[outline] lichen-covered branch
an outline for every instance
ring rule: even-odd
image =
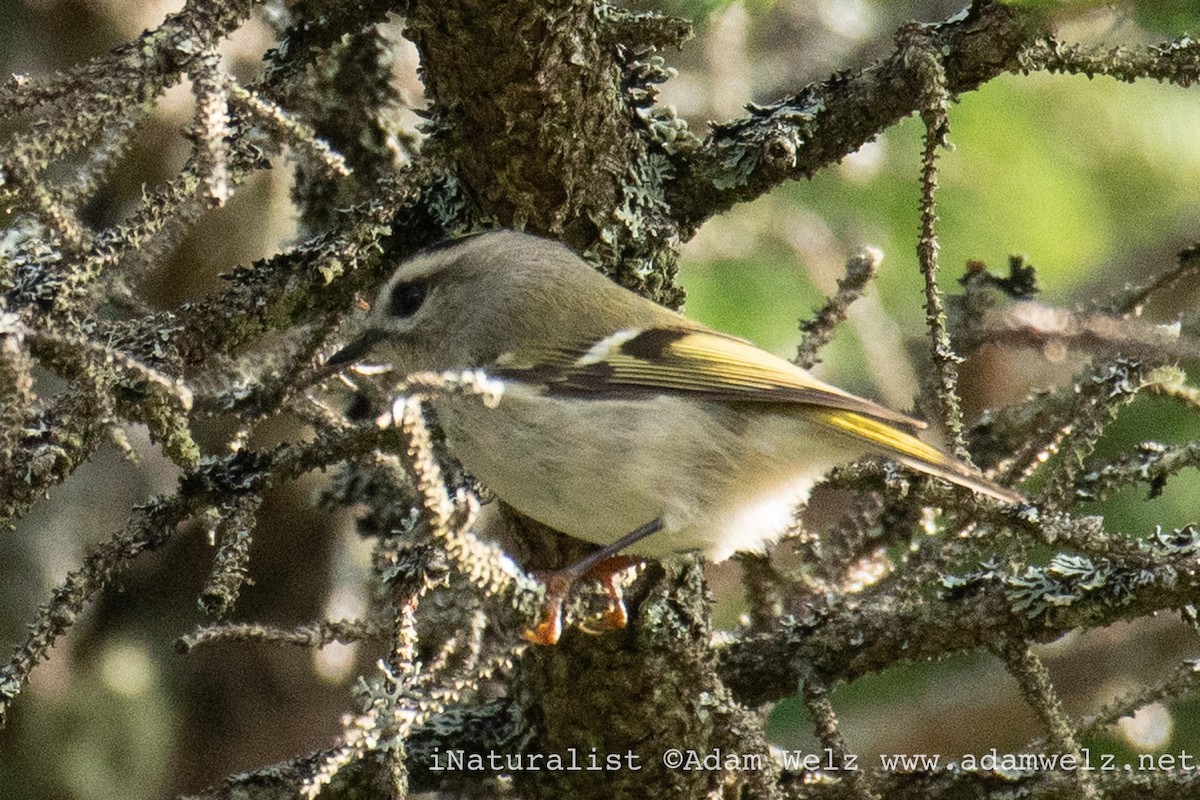
[[[1022,68],[1028,71],[1040,70],[1085,75],[1090,78],[1101,74],[1129,83],[1147,78],[1170,83],[1186,88],[1192,86],[1200,76],[1200,40],[1185,36],[1172,42],[1140,48],[1117,47],[1108,49],[1088,48],[1046,38],[1021,55]]]
[[[1049,642],[1076,628],[1093,628],[1200,601],[1200,571],[1195,560],[1200,551],[1200,531],[1191,527],[1171,532],[1160,532],[1137,542],[1129,559],[1061,555],[1043,567],[1013,563],[996,558],[968,575],[943,575],[941,592],[928,592],[900,604],[890,591],[866,591],[849,604],[835,598],[809,610],[805,616],[780,619],[775,630],[736,641],[722,650],[719,674],[740,701],[755,706],[790,695],[801,676],[798,665],[847,681],[905,662],[939,658],[950,653],[975,650],[1000,635],[1020,641]]]
[[[717,126],[700,148],[674,160],[677,177],[666,189],[673,216],[687,231],[699,226],[708,217],[759,196],[785,180],[807,177],[853,152],[891,126],[923,108],[926,86],[922,76],[909,62],[911,50],[901,43],[891,57],[862,70],[838,74],[824,82],[811,85],[796,95],[773,104],[753,107],[749,116]],[[974,2],[968,12],[927,28],[930,47],[944,53],[945,87],[951,96],[974,89],[992,77],[1021,67],[1020,55],[1047,32],[1042,16],[1001,2]]]
[[[874,248],[864,248],[847,260],[845,276],[838,280],[836,293],[811,319],[802,323],[800,327],[803,337],[794,362],[804,368],[809,369],[819,362],[818,352],[832,337],[838,325],[846,319],[849,306],[861,296],[866,286],[874,277],[882,260],[882,253]]]
[[[1187,668],[1080,721],[1069,720],[1031,643],[1173,608],[1193,619],[1200,590],[1200,534],[1192,527],[1121,532],[1076,508],[1128,485],[1146,484],[1152,497],[1200,462],[1195,444],[1146,442],[1114,457],[1098,456],[1120,410],[1154,392],[1194,412],[1200,400],[1185,371],[1200,354],[1195,318],[1164,328],[1137,318],[1144,305],[1197,273],[1195,247],[1159,276],[1079,311],[1034,302],[1034,269],[1015,258],[1005,279],[972,264],[959,298],[939,286],[937,161],[958,96],[1005,72],[1060,71],[1194,83],[1199,51],[1190,39],[1138,50],[1086,51],[1053,40],[1046,15],[1023,6],[982,0],[941,23],[901,27],[892,54],[868,68],[839,74],[696,137],[672,110],[655,106],[657,87],[673,75],[656,49],[679,46],[691,33],[687,21],[589,0],[499,4],[470,0],[277,3],[262,15],[276,40],[257,79],[235,78],[220,52],[258,5],[248,0],[190,0],[158,28],[75,69],[40,80],[17,77],[0,87],[0,103],[17,115],[0,156],[0,199],[15,212],[0,242],[0,516],[15,520],[129,424],[143,424],[183,474],[178,490],[153,499],[77,566],[50,596],[0,675],[0,722],[39,662],[132,561],[176,538],[210,535],[217,548],[199,602],[217,618],[232,614],[255,555],[253,532],[269,488],[318,468],[336,467],[323,503],[358,508],[358,532],[373,543],[370,605],[359,620],[283,628],[250,621],[209,625],[179,639],[184,652],[215,641],[319,647],[334,641],[383,641],[384,655],[331,747],[230,779],[203,797],[392,796],[435,790],[486,793],[480,776],[436,769],[438,749],[523,754],[588,747],[637,755],[643,771],[512,772],[510,790],[523,797],[697,796],[785,798],[991,796],[1013,793],[1153,798],[1195,788],[1189,775],[1160,774],[1142,784],[1122,775],[1060,779],[1049,773],[853,774],[806,780],[770,757],[763,708],[800,691],[823,747],[846,757],[848,736],[829,696],[835,685],[906,662],[987,649],[1003,658],[1059,750],[1078,752],[1080,735],[1154,700],[1195,693]],[[914,112],[925,121],[918,249],[938,402],[957,449],[1007,482],[1029,480],[1031,502],[1008,508],[874,461],[839,469],[829,481],[848,496],[846,515],[823,534],[801,530],[802,575],[785,574],[767,555],[746,558],[753,624],[714,641],[703,570],[689,557],[646,566],[629,588],[630,627],[595,638],[570,629],[556,649],[527,647],[517,638],[542,596],[532,569],[570,562],[584,549],[496,502],[484,528],[474,485],[455,464],[422,400],[452,391],[486,403],[503,402],[503,388],[477,372],[410,375],[375,387],[380,424],[349,425],[317,387],[330,375],[321,358],[343,321],[409,253],[446,235],[504,224],[559,237],[618,281],[672,306],[683,298],[673,279],[678,246],[712,215],[832,164]],[[248,266],[229,265],[222,288],[205,297],[153,312],[138,287],[199,218],[232,198],[277,155],[296,170],[291,201],[302,241]],[[1067,389],[1040,394],[967,426],[957,403],[957,356],[986,346],[1059,349],[1090,362]],[[131,202],[125,220],[95,227],[88,212],[165,88],[188,77],[193,105],[184,166]],[[385,18],[396,12],[419,52],[427,102],[420,130],[399,130]],[[810,366],[879,263],[869,250],[852,258],[836,293],[808,324],[797,361]],[[666,770],[659,757],[670,748],[760,753],[769,760],[755,772]],[[257,425],[279,421],[309,426],[271,449],[254,444]],[[217,443],[195,432],[200,417],[230,424]],[[43,371],[66,384],[61,393],[38,396]]]
[[[949,436],[953,450],[959,457],[970,460],[964,439],[962,412],[958,389],[958,367],[963,361],[954,351],[950,340],[943,297],[938,278],[940,244],[936,234],[938,174],[938,160],[941,149],[947,146],[949,132],[947,79],[944,64],[925,30],[914,26],[901,37],[902,46],[909,48],[905,58],[922,81],[921,116],[925,126],[921,179],[921,224],[916,248],[925,286],[925,311],[932,357],[937,375],[935,395],[938,401],[941,421]]]
[[[1041,659],[1024,642],[1002,641],[995,646],[996,653],[1005,661],[1009,671],[1017,680],[1029,704],[1038,715],[1043,725],[1048,731],[1048,738],[1056,753],[1068,755],[1079,764],[1085,763],[1081,750],[1079,738],[1063,708],[1061,700],[1051,681],[1050,675]],[[1073,783],[1076,795],[1087,800],[1098,800],[1101,796],[1097,780],[1091,772],[1084,770],[1074,770],[1069,776]]]
[[[338,462],[369,444],[394,450],[395,434],[387,430],[353,429],[339,435],[321,437],[312,443],[284,446],[271,453],[242,451],[220,459],[207,459],[181,479],[179,491],[171,496],[156,498],[135,512],[124,527],[107,542],[95,549],[80,568],[72,572],[47,602],[9,663],[0,670],[0,723],[34,667],[48,656],[49,649],[73,624],[80,613],[117,574],[142,553],[159,548],[174,536],[178,525],[188,517],[232,497],[244,497],[261,492],[273,482],[293,478],[308,471]]]

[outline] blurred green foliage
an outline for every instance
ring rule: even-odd
[[[1200,215],[1200,150],[1194,146],[1195,131],[1200,130],[1200,105],[1183,89],[1144,82],[1128,86],[1106,78],[1036,75],[1003,77],[964,97],[950,111],[952,151],[943,156],[938,206],[943,288],[951,291],[969,259],[982,260],[1000,269],[1009,254],[1024,253],[1035,266],[1046,301],[1064,303],[1107,292],[1171,266],[1175,252],[1196,238],[1195,221]],[[764,335],[782,326],[763,318],[788,315],[793,324],[817,299],[816,290],[803,278],[805,267],[779,234],[791,214],[817,213],[835,233],[845,256],[861,243],[879,246],[886,255],[877,286],[881,300],[911,334],[919,334],[923,323],[918,294],[922,281],[916,262],[915,235],[919,225],[917,181],[921,128],[917,120],[908,120],[882,136],[883,161],[870,179],[859,183],[832,169],[728,214],[754,220],[747,250],[739,258],[710,261],[692,249],[682,271],[689,312],[718,326]],[[753,320],[736,320],[737,299],[727,293],[743,285],[745,307],[754,309]]]

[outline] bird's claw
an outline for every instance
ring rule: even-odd
[[[555,645],[561,636],[563,624],[563,604],[567,595],[579,576],[573,569],[569,568],[548,574],[544,580],[546,591],[538,623],[522,631],[522,637],[533,645]],[[599,577],[610,602],[608,609],[596,618],[582,622],[576,626],[586,633],[596,635],[626,627],[629,620],[621,589],[616,577],[619,572],[640,561],[626,556],[615,556],[603,562],[592,570]]]

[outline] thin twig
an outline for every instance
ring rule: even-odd
[[[811,319],[802,323],[800,329],[803,335],[794,363],[809,370],[820,361],[818,352],[832,337],[837,326],[846,319],[849,306],[861,297],[866,286],[874,277],[883,258],[882,252],[874,248],[864,247],[847,260],[845,276],[838,280],[836,292]]]
[[[941,60],[920,37],[918,33],[914,33],[911,58],[922,77],[925,94],[922,117],[925,127],[921,182],[921,228],[917,246],[917,253],[925,283],[925,308],[933,361],[937,374],[937,395],[942,421],[950,438],[952,450],[961,458],[969,461],[970,457],[965,442],[961,404],[958,394],[958,366],[962,360],[954,351],[950,339],[942,292],[937,282],[939,243],[935,229],[937,218],[938,158],[948,136],[949,122],[946,112],[949,100],[945,84],[946,78]]]
[[[1084,764],[1079,738],[1062,706],[1043,662],[1025,643],[1006,640],[997,647],[997,654],[1006,662],[1009,671],[1017,680],[1028,702],[1048,730],[1050,740],[1060,753],[1073,755],[1076,764]],[[1099,788],[1092,773],[1084,769],[1077,769],[1070,772],[1074,779],[1079,796],[1088,800],[1098,800],[1101,796]]]

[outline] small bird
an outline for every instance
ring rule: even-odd
[[[629,555],[656,559],[682,552],[697,552],[717,562],[737,551],[760,551],[787,530],[797,506],[829,469],[867,455],[879,455],[1008,504],[1022,502],[1020,494],[989,481],[973,467],[902,430],[925,424],[818,380],[803,369],[740,338],[714,330],[645,299],[609,280],[561,243],[508,229],[444,241],[403,262],[383,287],[361,335],[329,360],[329,366],[344,366],[371,354],[403,373],[480,369],[504,384],[500,402],[491,409],[472,396],[435,396],[432,401],[452,452],[472,474],[515,510],[567,535],[603,546],[598,552],[550,577],[543,617],[525,637],[539,644],[553,644],[561,632],[561,603],[573,582],[587,573],[602,577],[613,603],[596,628],[620,627],[627,621],[613,572],[629,565]]]

